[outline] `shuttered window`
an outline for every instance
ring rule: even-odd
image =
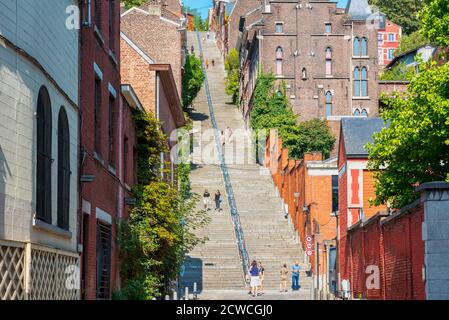
[[[69,230],[70,188],[70,145],[68,120],[66,112],[64,108],[60,109],[58,121],[58,199],[57,226],[63,229]]]
[[[51,224],[51,162],[52,164],[51,153],[52,125],[51,104],[48,92],[45,87],[41,87],[38,97],[37,108],[37,153],[36,176],[36,218],[45,222]]]

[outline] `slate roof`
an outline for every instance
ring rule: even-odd
[[[352,20],[365,20],[372,15],[372,11],[368,3],[368,0],[348,0],[347,6],[346,9],[346,15],[347,13],[349,19]]]
[[[366,158],[368,155],[368,153],[364,146],[368,143],[373,143],[373,134],[382,131],[380,130],[386,126],[382,118],[378,118],[355,117],[353,118],[343,118],[341,126],[342,136],[344,143],[346,155],[350,157],[357,157]]]

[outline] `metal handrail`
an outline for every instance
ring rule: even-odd
[[[231,216],[237,241],[244,274],[244,280],[249,273],[249,257],[247,252],[241,224],[234,196],[232,185],[230,181],[229,173],[225,162],[223,150],[220,139],[218,127],[216,122],[214,110],[211,97],[203,54],[203,47],[202,47],[200,34],[197,30],[196,34],[199,46],[200,57],[205,78],[205,87],[211,121],[214,131],[215,140],[220,162],[220,166],[222,173],[228,197],[228,201],[231,212]]]

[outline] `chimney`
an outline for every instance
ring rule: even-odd
[[[161,5],[157,4],[149,4],[148,7],[148,11],[149,15],[161,16],[162,14],[162,9]]]

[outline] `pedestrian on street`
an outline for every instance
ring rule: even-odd
[[[207,189],[206,189],[203,194],[203,199],[204,209],[206,212],[210,209],[208,207],[210,203],[210,194]]]
[[[258,290],[260,294],[262,294],[264,289],[263,287],[264,277],[265,270],[263,266],[261,260],[260,262],[259,260],[258,265],[260,272],[259,281],[260,279],[260,285]]]
[[[217,190],[217,192],[215,194],[215,210],[216,212],[218,209],[219,213],[222,209],[221,208],[222,197],[221,194],[219,190]]]
[[[221,131],[221,138],[220,138],[222,146],[224,147],[225,146],[226,138],[224,131]]]
[[[229,141],[231,137],[232,137],[233,133],[232,129],[228,126],[225,131],[225,137],[226,141],[230,142]]]
[[[215,61],[216,60],[212,59],[212,67],[216,66],[215,65]]]
[[[209,62],[207,58],[205,62],[206,66],[206,68],[207,70],[209,66]]]
[[[255,297],[257,296],[258,288],[260,285],[260,280],[259,275],[260,277],[260,271],[258,267],[257,263],[254,259],[252,263],[251,262],[251,267],[249,272],[250,274],[250,280],[251,292],[254,298]]]
[[[292,290],[296,291],[299,290],[300,287],[299,282],[299,274],[300,268],[299,263],[297,260],[294,265],[292,267]]]
[[[284,264],[280,271],[280,276],[281,274],[280,281],[280,292],[287,292],[287,280],[288,272],[287,264]]]
[[[194,47],[192,44],[191,49],[191,53],[194,54]]]

